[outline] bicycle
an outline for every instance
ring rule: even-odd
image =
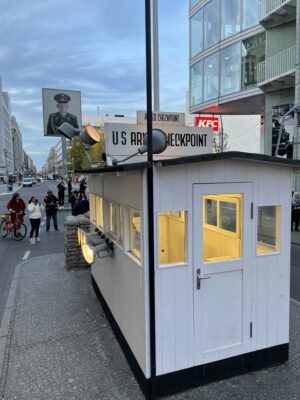
[[[0,233],[1,237],[6,237],[10,233],[13,239],[17,241],[24,239],[27,233],[27,229],[26,225],[19,220],[19,215],[23,215],[20,213],[16,213],[16,222],[12,223],[10,214],[6,214],[6,218],[0,223]]]

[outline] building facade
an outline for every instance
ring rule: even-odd
[[[13,174],[14,170],[13,147],[11,128],[11,111],[10,98],[7,92],[2,90],[2,81],[0,76],[0,174],[1,178],[6,177],[10,174]]]
[[[300,40],[299,9],[300,0],[201,0],[190,0],[190,113],[239,114],[260,114],[262,118],[261,125],[261,152],[291,157],[290,146],[293,142],[293,158],[300,159],[300,133],[299,129],[300,121],[297,113],[300,101],[299,69],[300,65]],[[282,140],[278,141],[279,132]],[[299,190],[300,185],[295,183]]]
[[[23,152],[22,135],[18,124],[15,117],[13,116],[12,115],[11,122],[12,141],[13,143],[13,153],[14,169],[14,173],[19,176],[23,175]]]

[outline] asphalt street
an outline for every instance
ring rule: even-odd
[[[25,257],[32,258],[49,254],[62,253],[64,250],[64,240],[63,236],[64,232],[63,222],[66,215],[70,214],[70,211],[58,211],[58,223],[59,231],[54,231],[53,224],[51,220],[51,227],[49,232],[45,233],[45,220],[44,222],[45,212],[42,216],[42,223],[40,231],[41,242],[31,245],[29,242],[29,229],[30,225],[27,211],[25,220],[28,230],[26,238],[19,242],[13,240],[10,236],[6,238],[0,238],[0,325],[2,318],[7,298],[15,268]],[[57,182],[48,180],[43,182],[40,186],[36,185],[32,187],[21,188],[19,192],[27,205],[30,198],[34,194],[42,203],[48,189],[53,190],[54,194],[57,194]],[[7,212],[6,206],[12,195],[0,195],[0,214]]]

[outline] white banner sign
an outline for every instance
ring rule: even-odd
[[[210,128],[204,128],[180,126],[175,126],[163,125],[155,128],[163,130],[167,134],[168,140],[168,147],[163,153],[154,155],[154,159],[162,159],[189,156],[207,153],[212,153],[213,133]],[[119,160],[125,158],[138,152],[138,148],[142,145],[143,139],[146,134],[146,125],[122,124],[108,123],[104,125],[105,129],[106,155]],[[143,156],[139,155],[127,161],[129,162],[138,162],[145,161],[147,154]]]
[[[183,113],[169,112],[153,112],[152,115],[152,122],[155,127],[158,125],[163,126],[161,125],[166,125],[185,126],[185,114]],[[137,111],[137,124],[147,124],[147,112],[145,111]]]

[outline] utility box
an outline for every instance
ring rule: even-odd
[[[154,165],[155,326],[157,395],[166,395],[208,382],[288,360],[289,340],[290,234],[291,202],[291,174],[300,164],[296,161],[255,154],[229,152],[158,161]],[[92,228],[98,228],[115,243],[114,257],[96,258],[91,270],[93,284],[130,364],[146,396],[148,392],[151,377],[150,352],[148,231],[146,162],[89,170],[90,213]]]

